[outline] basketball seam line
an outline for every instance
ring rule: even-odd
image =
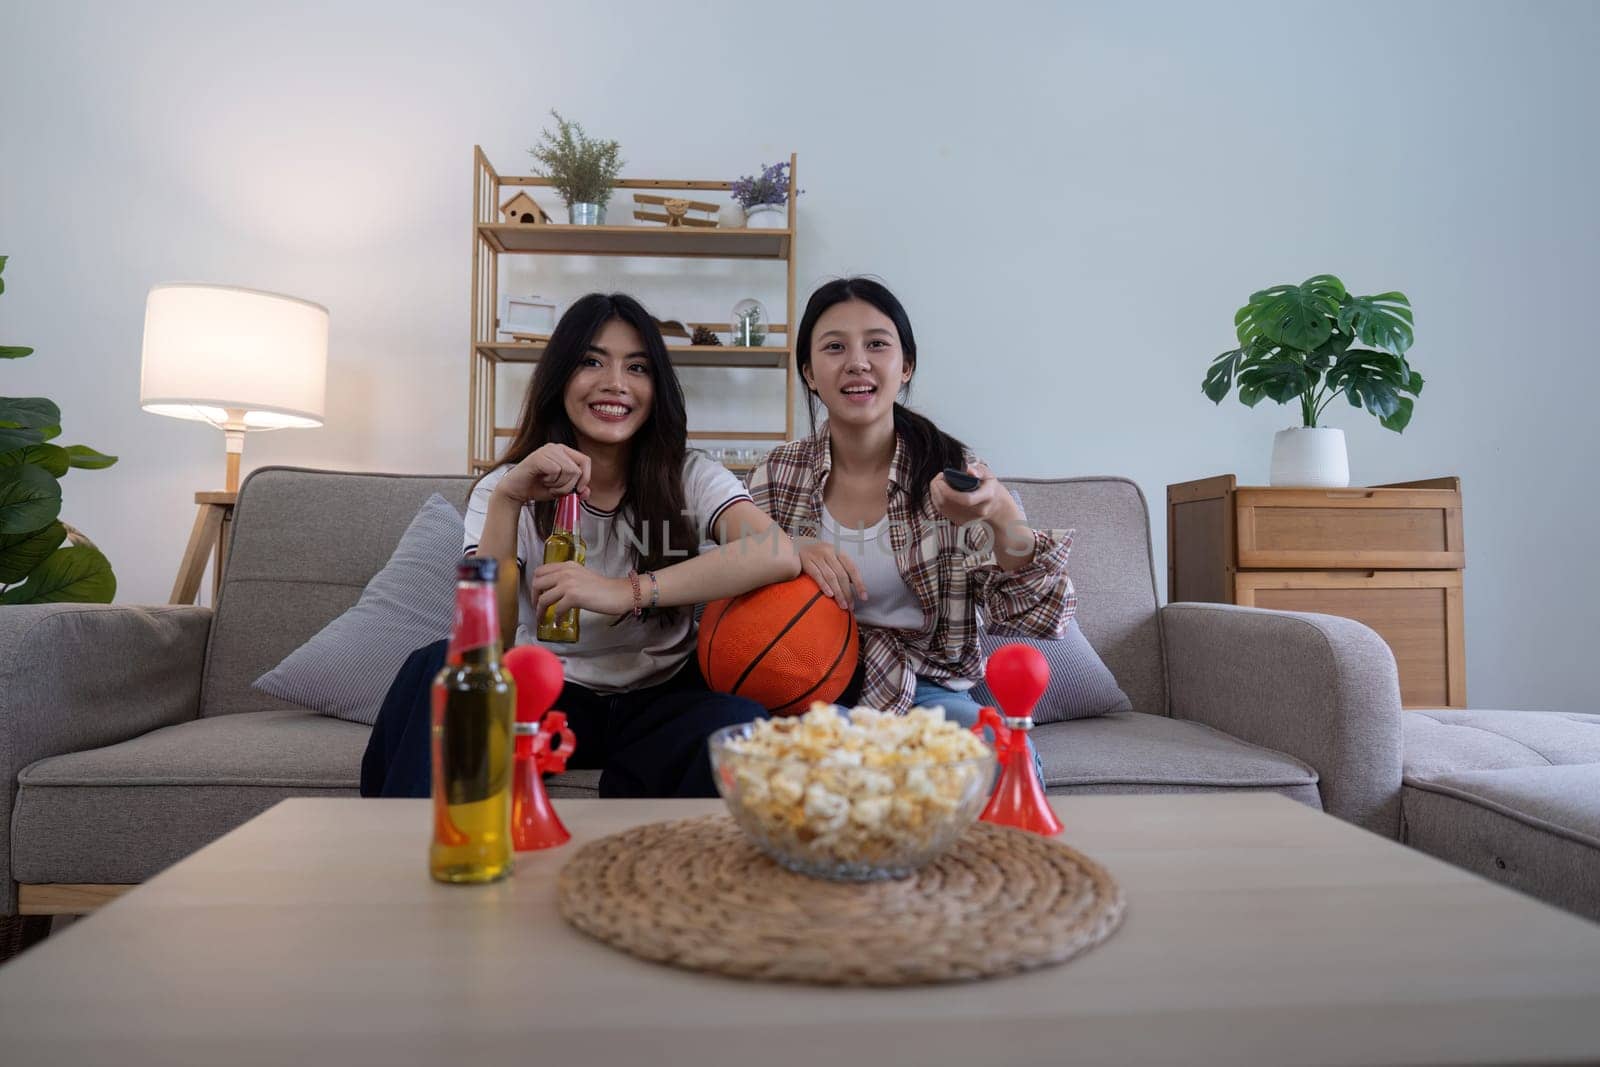
[[[755,667],[804,616],[812,605],[818,601],[823,595],[820,589],[812,596],[772,639],[766,647],[750,661],[730,690],[730,694],[737,695],[740,687]]]
[[[732,604],[725,604],[723,609],[714,622],[707,646],[708,649],[714,649],[716,636],[722,622]],[[710,669],[714,659],[708,653],[702,674],[708,675],[712,673]],[[706,677],[708,687],[714,692],[720,692],[710,677]]]
[[[780,711],[803,701],[813,693],[832,676],[833,672],[842,661],[852,642],[855,638],[856,630],[856,622],[851,612],[848,619],[849,624],[844,642],[835,659],[821,679],[803,694],[781,706]]]

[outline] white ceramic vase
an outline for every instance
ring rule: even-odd
[[[1269,485],[1275,486],[1326,487],[1344,487],[1349,485],[1348,459],[1345,438],[1342,429],[1319,427],[1293,427],[1276,432],[1274,439]]]
[[[761,204],[745,209],[746,226],[750,228],[783,229],[787,224],[787,212],[784,205],[770,204]]]
[[[720,208],[718,215],[719,227],[723,229],[734,229],[745,228],[745,214],[742,205],[735,202],[724,205]]]

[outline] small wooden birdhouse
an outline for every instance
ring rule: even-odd
[[[551,219],[535,200],[525,192],[520,191],[500,207],[503,220],[508,223],[550,223]]]

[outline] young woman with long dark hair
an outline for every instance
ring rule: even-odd
[[[516,643],[532,643],[543,610],[580,609],[579,642],[546,645],[564,660],[566,685],[558,701],[579,741],[571,767],[601,769],[602,796],[714,796],[705,738],[716,729],[766,714],[754,701],[708,692],[697,667],[691,606],[798,576],[800,566],[792,544],[754,504],[736,477],[701,452],[687,449],[685,398],[658,328],[639,302],[623,294],[590,294],[575,302],[556,325],[529,388],[517,431],[499,464],[473,486],[466,515],[466,551],[526,568],[515,602],[502,598],[501,613],[516,611]],[[442,643],[414,652],[386,699],[364,761],[362,787],[366,795],[428,795],[427,686],[443,662]],[[580,533],[587,545],[587,563],[542,564],[544,542],[551,532],[557,496],[579,495]]]
[[[797,368],[807,389],[812,435],[771,451],[749,480],[752,497],[782,528],[798,538],[802,569],[844,608],[855,611],[862,638],[860,701],[896,713],[913,706],[942,707],[946,717],[970,726],[979,707],[966,692],[980,676],[979,622],[991,632],[1060,637],[1076,607],[1067,569],[1068,535],[1029,529],[1014,498],[964,444],[903,404],[917,365],[917,347],[905,308],[883,284],[858,276],[829,282],[812,294],[796,331]],[[961,492],[945,480],[946,467],[978,477],[977,488]],[[820,430],[815,420],[819,406],[827,415]]]

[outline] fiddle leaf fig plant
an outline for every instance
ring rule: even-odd
[[[1405,355],[1413,342],[1413,315],[1408,298],[1399,292],[1353,297],[1338,277],[1319,274],[1297,285],[1279,285],[1254,293],[1234,316],[1238,346],[1215,357],[1204,377],[1201,390],[1218,405],[1237,386],[1240,401],[1252,408],[1264,397],[1282,404],[1299,400],[1304,427],[1315,427],[1325,407],[1342,394],[1354,408],[1366,407],[1386,428],[1402,433],[1409,422],[1425,379],[1410,367]]]
[[[50,442],[62,432],[59,406],[44,397],[0,397],[0,606],[54,602],[110,603],[116,593],[116,581],[110,562],[82,533],[59,519],[62,499],[60,480],[71,468],[100,469],[114,464],[117,459],[83,445],[61,446]],[[22,358],[32,353],[32,348],[0,345],[0,359]],[[0,273],[5,269],[7,257],[0,256]]]

